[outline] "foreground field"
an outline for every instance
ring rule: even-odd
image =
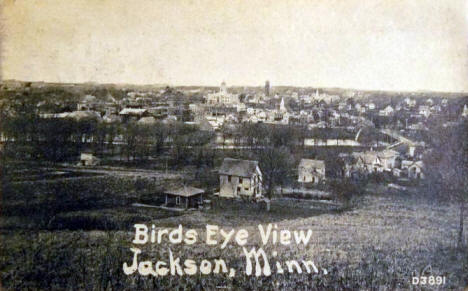
[[[86,181],[18,184],[10,185],[3,194],[3,212],[0,266],[3,289],[86,289],[143,290],[147,289],[170,290],[195,290],[223,288],[238,290],[385,289],[410,289],[412,277],[423,275],[445,276],[445,285],[423,287],[430,289],[463,289],[468,283],[468,252],[455,249],[458,210],[452,205],[432,202],[417,195],[389,194],[378,188],[359,198],[354,208],[344,211],[317,202],[286,199],[274,200],[270,212],[264,211],[260,205],[229,201],[215,200],[213,210],[191,211],[180,214],[157,209],[130,207],[131,203],[138,201],[150,202],[155,200],[162,186],[171,182],[163,180],[141,183],[131,179],[91,177]],[[174,228],[181,224],[186,229],[195,229],[201,238],[193,245],[162,243],[144,245],[141,260],[168,261],[169,250],[183,261],[189,257],[199,263],[203,259],[224,259],[227,265],[237,271],[233,279],[224,274],[147,277],[136,275],[126,276],[122,270],[123,263],[132,263],[131,241],[134,237],[133,223],[155,224],[156,228]],[[265,226],[270,222],[279,229],[300,230],[312,229],[311,241],[306,245],[267,245],[262,247],[270,257],[275,250],[279,255],[272,261],[312,260],[320,273],[288,273],[257,277],[245,275],[246,263],[242,248],[231,242],[224,250],[218,246],[209,246],[204,242],[206,224],[215,225],[225,229],[246,229],[249,234],[247,249],[262,246],[257,225]]]

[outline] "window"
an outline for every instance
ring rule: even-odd
[[[245,187],[245,191],[248,191],[249,189],[249,187]]]
[[[241,191],[241,187],[237,187],[237,192],[240,192]]]
[[[239,183],[242,184],[243,182],[243,180],[241,176],[239,179]]]
[[[228,176],[228,182],[231,182],[231,176]]]
[[[176,205],[179,205],[180,203],[180,197],[178,196],[176,196]]]

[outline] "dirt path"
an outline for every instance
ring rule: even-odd
[[[180,174],[170,173],[166,173],[163,171],[154,170],[138,169],[130,169],[114,167],[99,167],[87,168],[81,167],[65,166],[67,167],[47,168],[49,170],[70,171],[74,172],[87,173],[99,174],[116,176],[133,177],[137,177],[155,179],[173,179],[180,178]]]

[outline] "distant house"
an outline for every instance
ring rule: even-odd
[[[123,120],[121,121],[125,122],[132,121],[136,121],[143,117],[149,116],[149,114],[147,110],[146,109],[136,108],[125,108],[119,112],[119,114],[122,118]]]
[[[386,149],[378,153],[379,158],[381,159],[384,170],[390,171],[394,168],[398,166],[399,160],[399,152],[390,149]]]
[[[119,116],[115,114],[107,114],[102,118],[103,122],[108,123],[115,123],[123,121],[121,120],[123,119]]]
[[[379,115],[384,116],[390,116],[394,114],[394,108],[390,105],[389,105],[383,109],[379,111]]]
[[[298,182],[307,183],[312,183],[317,184],[325,179],[325,165],[324,161],[320,160],[306,159],[301,159],[298,169]]]
[[[354,167],[361,172],[366,173],[370,173],[388,171],[392,171],[396,167],[399,162],[399,153],[396,151],[387,149],[383,151],[377,152],[374,151],[360,152],[353,153],[356,162]]]
[[[219,196],[222,197],[234,198],[239,197],[250,197],[254,198],[262,196],[262,174],[257,161],[235,159],[229,158],[225,158],[219,170],[220,187]]]
[[[359,171],[363,173],[383,172],[383,167],[381,159],[379,157],[376,152],[375,152],[369,151],[371,152],[358,153],[354,153],[354,155],[356,159],[355,168]]]
[[[419,107],[419,111],[418,111],[420,115],[422,115],[426,117],[428,117],[431,113],[430,107],[426,105],[422,105],[420,106]]]
[[[375,104],[371,102],[372,103],[367,103],[366,106],[369,110],[375,110]]]
[[[77,106],[77,110],[80,111],[94,110],[95,108],[96,103],[98,103],[97,99],[95,96],[91,95],[86,95],[78,102]]]
[[[416,106],[416,101],[408,97],[404,99],[404,101],[408,107],[412,107]]]
[[[137,123],[143,125],[153,125],[157,123],[156,119],[154,117],[150,116],[145,116],[147,117],[141,117],[143,118],[139,119]]]
[[[100,160],[100,159],[94,156],[93,154],[89,153],[82,153],[81,152],[79,165],[86,166],[94,166],[99,164]]]
[[[164,192],[166,196],[165,199],[165,206],[173,206],[187,209],[190,208],[198,208],[198,206],[202,204],[203,200],[203,193],[206,192],[202,189],[184,185],[184,186],[179,187],[167,190]]]
[[[408,175],[409,180],[410,179],[423,179],[424,177],[423,168],[424,170],[424,165],[422,161],[413,161],[405,160],[403,161],[402,162],[402,170],[406,170]]]
[[[51,116],[43,115],[41,115],[45,117],[60,118],[69,118],[74,119],[78,121],[83,120],[88,120],[92,119],[94,120],[101,121],[102,120],[101,116],[98,112],[92,111],[74,111],[72,112],[65,112],[57,114],[52,114]]]

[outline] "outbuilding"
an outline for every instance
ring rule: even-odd
[[[184,185],[184,186],[173,188],[165,191],[165,205],[180,208],[186,208],[184,209],[192,208],[196,208],[203,203],[203,193],[206,192],[202,189]]]

